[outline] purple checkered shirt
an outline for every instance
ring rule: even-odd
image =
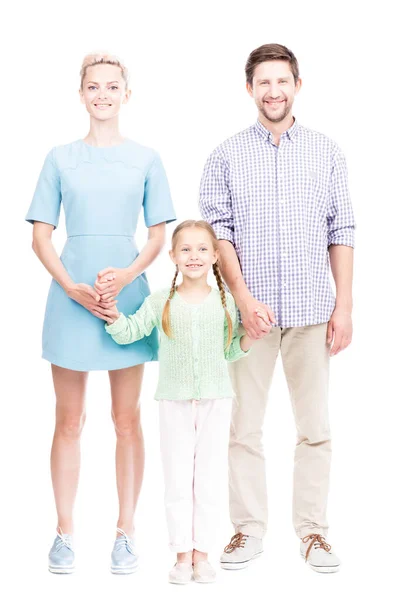
[[[205,166],[200,187],[200,210],[202,215],[213,227],[218,238],[228,240],[233,244],[239,259],[245,283],[253,296],[273,309],[279,327],[297,327],[328,322],[335,305],[335,298],[330,281],[330,267],[328,247],[333,244],[354,247],[354,217],[349,196],[345,158],[336,144],[326,136],[302,126],[295,120],[292,126],[281,135],[279,146],[274,144],[272,135],[258,120],[254,125],[223,142],[210,156]]]

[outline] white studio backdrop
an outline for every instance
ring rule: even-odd
[[[399,95],[394,3],[328,2],[198,2],[45,2],[40,0],[9,9],[2,42],[3,72],[2,82],[3,214],[1,242],[3,373],[1,436],[2,483],[0,544],[3,598],[21,598],[35,591],[45,599],[108,595],[175,596],[241,597],[249,593],[277,599],[293,596],[301,599],[346,597],[395,591],[398,535],[398,423],[399,419],[398,362],[398,220],[399,216],[398,153],[399,126],[396,108]],[[146,451],[145,479],[137,514],[137,533],[142,559],[141,570],[133,576],[117,578],[108,571],[117,513],[114,461],[115,438],[110,415],[110,399],[107,373],[97,372],[90,374],[87,399],[88,415],[82,442],[82,471],[76,507],[77,573],[67,578],[47,573],[47,554],[54,535],[56,519],[50,479],[49,456],[54,424],[54,397],[49,364],[41,359],[41,329],[50,278],[31,249],[31,226],[23,221],[46,153],[51,147],[86,136],[89,118],[78,97],[79,69],[84,54],[102,48],[121,56],[131,71],[132,98],[121,114],[121,133],[159,151],[167,171],[179,221],[199,217],[197,205],[198,187],[205,159],[217,144],[255,121],[256,108],[244,89],[244,64],[250,51],[268,41],[287,45],[298,57],[304,87],[295,102],[294,114],[302,124],[331,136],[344,150],[348,163],[351,193],[357,222],[354,291],[354,341],[348,350],[331,361],[330,413],[334,448],[329,509],[330,538],[343,562],[342,572],[326,577],[314,573],[302,563],[291,523],[292,470],[295,432],[287,389],[280,362],[276,371],[265,424],[270,520],[263,558],[243,572],[220,572],[217,584],[205,588],[194,584],[181,591],[167,584],[167,573],[174,560],[168,549],[163,504],[163,486],[159,455],[157,406],[153,398],[158,364],[147,364],[141,398]],[[173,225],[168,227],[168,246],[147,272],[152,290],[169,285],[174,271],[167,252]],[[221,524],[212,558],[214,562],[231,535],[226,496],[221,498]],[[60,252],[65,239],[64,219],[52,238]],[[136,237],[141,248],[147,233],[142,218]]]

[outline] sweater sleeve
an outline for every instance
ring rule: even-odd
[[[227,293],[227,307],[232,319],[232,340],[230,345],[226,350],[226,345],[228,338],[228,324],[225,318],[224,333],[224,337],[225,359],[229,362],[233,362],[249,354],[250,350],[246,351],[241,350],[240,341],[244,334],[238,334],[238,322],[237,309],[232,295]]]
[[[105,329],[112,337],[115,342],[122,345],[132,343],[141,339],[146,336],[150,335],[152,331],[157,324],[157,317],[152,296],[150,295],[145,300],[141,307],[134,314],[127,317],[122,313],[116,321],[110,325],[105,324]]]

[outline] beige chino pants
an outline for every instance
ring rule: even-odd
[[[293,494],[293,523],[298,536],[303,537],[310,532],[326,535],[328,527],[326,516],[331,453],[331,445],[328,412],[329,347],[326,342],[327,323],[313,326],[288,328],[274,327],[266,337],[255,342],[248,356],[229,364],[229,370],[236,397],[233,404],[229,450],[229,476],[230,516],[236,532],[262,538],[267,528],[267,497],[265,463],[262,440],[262,430],[268,395],[278,354],[280,349],[285,374],[289,390],[297,431],[297,443],[295,448]],[[245,332],[241,324],[240,331]]]

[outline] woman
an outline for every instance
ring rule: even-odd
[[[101,54],[86,56],[82,64],[80,96],[90,116],[90,130],[85,138],[52,149],[47,155],[26,220],[33,223],[33,249],[53,278],[48,297],[43,332],[43,357],[51,362],[56,399],[56,423],[51,455],[51,471],[58,519],[57,534],[49,555],[49,570],[55,573],[70,573],[74,571],[73,528],[73,507],[78,483],[80,456],[80,437],[85,418],[85,391],[89,370],[108,370],[112,397],[112,414],[117,437],[116,462],[119,514],[111,567],[112,573],[133,573],[138,566],[134,542],[134,513],[142,482],[144,461],[144,451],[140,419],[139,398],[145,361],[157,360],[158,341],[156,332],[132,345],[125,347],[116,345],[104,330],[103,311],[115,305],[117,296],[120,311],[138,309],[150,292],[144,271],[159,254],[165,239],[165,224],[175,220],[167,179],[160,159],[154,151],[121,136],[119,129],[119,111],[131,95],[126,67],[115,57]],[[68,238],[60,258],[56,254],[50,237],[58,224],[61,201],[64,205]],[[149,230],[148,241],[139,254],[135,244],[134,235],[142,204],[146,226]]]

